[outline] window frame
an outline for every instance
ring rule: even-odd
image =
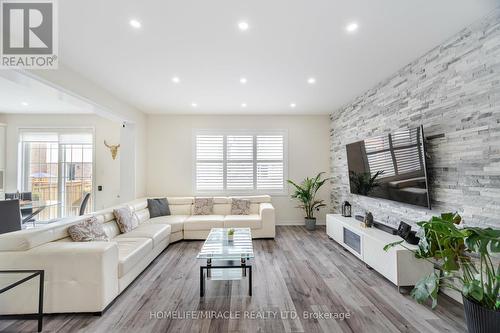
[[[284,129],[198,129],[193,129],[192,134],[192,192],[196,195],[258,195],[267,194],[277,196],[288,196],[288,186],[287,182],[288,176],[288,130]],[[223,136],[223,190],[198,190],[196,185],[197,169],[196,171],[197,161],[197,135],[219,135]],[[283,138],[283,188],[279,190],[259,190],[256,188],[257,180],[257,155],[256,138],[261,135],[281,135]],[[253,136],[253,178],[254,188],[247,190],[237,190],[227,189],[227,136],[232,135],[249,135]]]

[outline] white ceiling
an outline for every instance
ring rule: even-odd
[[[25,77],[21,80],[16,82],[20,75],[14,73],[0,70],[0,113],[19,114],[78,114],[93,113],[95,108],[92,106],[72,96],[66,94],[29,77]]]
[[[494,9],[499,4],[498,0],[290,0],[184,0],[180,1],[142,0],[66,0],[59,1],[60,33],[60,61],[128,103],[147,113],[312,114],[326,114],[342,105]],[[359,23],[359,30],[353,34],[346,33],[345,26],[353,20]],[[247,32],[238,31],[237,23],[244,19],[251,25]],[[134,29],[128,24],[132,18],[142,22],[142,28]],[[318,80],[312,87],[305,81],[312,76]],[[243,76],[248,79],[247,85],[241,85],[238,79]],[[175,75],[182,81],[178,84],[170,82]],[[191,102],[197,102],[198,108],[191,108]],[[294,110],[289,107],[292,102],[298,104]],[[241,108],[241,103],[247,103],[247,108]]]

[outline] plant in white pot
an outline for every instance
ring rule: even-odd
[[[488,333],[499,332],[500,326],[500,265],[498,255],[500,251],[500,230],[490,228],[468,227],[459,227],[462,220],[459,214],[453,213],[445,213],[440,216],[436,216],[427,221],[417,223],[421,228],[418,233],[420,240],[416,251],[408,248],[402,241],[389,244],[384,247],[385,250],[398,245],[405,247],[415,253],[415,257],[431,260],[444,274],[433,273],[419,281],[418,281],[410,295],[420,303],[431,298],[433,309],[437,304],[437,295],[440,286],[445,286],[455,290],[462,294],[466,319],[469,333]]]
[[[316,177],[312,178],[308,177],[300,183],[300,185],[291,180],[288,180],[288,183],[294,187],[294,191],[291,196],[294,199],[298,200],[300,204],[296,207],[303,209],[305,213],[305,224],[307,230],[314,230],[316,225],[316,219],[314,216],[314,212],[325,206],[324,200],[317,200],[316,195],[318,191],[330,178],[323,178],[324,172],[320,172]]]

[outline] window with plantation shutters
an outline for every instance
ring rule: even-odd
[[[285,143],[286,137],[284,131],[268,131],[264,132],[256,131],[221,131],[217,132],[200,130],[195,133],[195,182],[194,186],[197,193],[283,193],[285,189],[285,176],[286,172],[285,153]]]

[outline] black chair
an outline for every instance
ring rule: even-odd
[[[20,193],[20,199],[24,201],[32,201],[32,192],[24,192]]]
[[[21,216],[20,211],[19,200],[5,200],[0,202],[0,234],[21,230],[22,229],[21,222]]]
[[[16,193],[5,193],[5,199],[7,200],[11,200],[18,199],[17,196],[19,195]]]
[[[79,216],[81,216],[85,214],[86,207],[90,198],[91,193],[85,193],[81,203],[80,206],[79,212]]]
[[[21,215],[24,222],[24,223],[29,222],[35,222],[35,219],[32,218],[26,221],[24,221],[25,218],[31,216],[33,213],[33,208],[31,207],[29,208],[21,208]],[[21,200],[26,201],[32,201],[32,192],[21,192],[19,195]]]

